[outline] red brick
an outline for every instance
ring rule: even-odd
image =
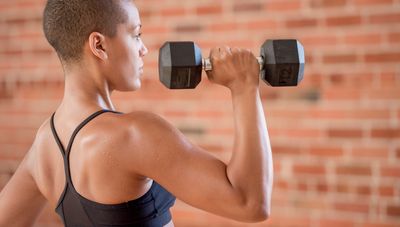
[[[311,54],[306,54],[305,59],[305,63],[306,61],[308,65],[310,65],[314,63],[314,56]]]
[[[287,155],[301,155],[303,153],[299,147],[292,146],[288,146],[276,145],[273,144],[271,149],[274,154]]]
[[[334,208],[337,210],[347,212],[352,212],[357,213],[368,214],[369,210],[369,206],[366,204],[357,203],[343,202],[337,202],[334,204]]]
[[[340,226],[341,227],[354,227],[355,225],[355,221],[348,220],[334,219],[329,219],[323,218],[319,220],[318,221],[318,226],[329,227],[336,227]]]
[[[208,130],[208,134],[209,133],[213,135],[225,135],[230,136],[234,135],[235,132],[233,128],[215,128]]]
[[[312,118],[325,119],[343,119],[364,120],[382,120],[390,118],[391,114],[391,112],[389,109],[381,110],[369,108],[349,109],[335,109],[331,108],[333,109],[318,109],[312,110],[309,114],[308,112],[308,117]]]
[[[362,87],[366,87],[368,88],[375,85],[375,81],[376,75],[370,72],[365,72],[355,73],[347,72],[346,74],[346,78],[348,81],[348,86],[355,87],[353,86]]]
[[[400,158],[400,148],[397,148],[395,152],[396,154],[396,156],[399,160]]]
[[[197,7],[196,9],[196,13],[200,15],[218,14],[220,14],[222,13],[222,6],[220,5],[211,5],[209,6],[205,6]]]
[[[393,139],[400,138],[400,128],[374,128],[376,129],[372,129],[371,134],[372,137],[375,138],[382,138]]]
[[[315,73],[311,73],[307,75],[307,80],[303,80],[302,82],[302,86],[306,87],[310,86],[311,87],[318,87],[322,86],[322,84],[325,79],[325,77],[323,78],[321,74]]]
[[[342,74],[333,74],[329,76],[329,79],[331,83],[337,85],[341,85],[345,84],[345,76]]]
[[[400,41],[400,33],[390,33],[389,32],[388,37],[389,42],[395,43],[399,43]]]
[[[349,139],[362,138],[363,136],[363,131],[360,129],[329,129],[327,132],[328,136],[332,138],[340,138]]]
[[[201,25],[197,25],[193,24],[194,25],[178,25],[175,29],[176,32],[179,33],[184,32],[191,33],[195,33],[200,32],[204,29],[203,28]]]
[[[381,176],[386,177],[393,177],[400,178],[400,167],[392,167],[382,166],[380,171],[381,175]]]
[[[370,176],[372,173],[371,169],[369,166],[361,165],[351,165],[347,164],[349,165],[340,165],[337,167],[336,168],[336,173],[340,175],[349,175],[366,176]]]
[[[153,17],[154,13],[154,10],[148,9],[140,9],[140,15],[141,19],[144,19],[145,20],[149,18]]]
[[[309,36],[300,38],[301,43],[305,46],[307,47],[320,46],[328,46],[335,45],[338,43],[338,39],[335,35],[331,35],[323,36],[311,35],[313,36]]]
[[[360,100],[361,96],[361,92],[357,89],[339,89],[341,90],[335,89],[326,89],[323,94],[322,99],[331,100],[336,100],[334,101],[343,100]]]
[[[357,186],[356,189],[356,193],[360,195],[371,195],[371,188],[368,186],[362,185],[364,186]]]
[[[211,31],[215,32],[219,32],[234,31],[238,29],[239,27],[240,26],[236,23],[232,22],[228,22],[226,23],[219,23],[211,24],[209,28]]]
[[[170,31],[169,30],[168,28],[164,26],[160,26],[156,25],[157,26],[148,25],[144,25],[141,30],[142,30],[143,34],[149,35],[154,34],[166,33]],[[157,47],[159,47],[158,44]]]
[[[391,221],[374,221],[370,220],[372,221],[367,221],[366,223],[362,223],[361,227],[398,227],[398,223]]]
[[[5,19],[7,20],[3,21],[11,26],[21,26],[25,24],[30,23],[30,19],[28,18],[13,18],[9,19]]]
[[[384,87],[386,88],[375,89],[371,89],[367,92],[369,93],[365,93],[365,97],[370,100],[391,100],[396,101],[400,99],[400,90],[396,87],[390,88],[392,87]]]
[[[385,197],[393,197],[395,195],[394,186],[379,186],[379,187],[378,191],[380,196]]]
[[[295,175],[298,174],[315,174],[319,175],[321,174],[325,174],[326,172],[325,166],[321,165],[313,164],[294,164],[293,168],[293,172]]]
[[[361,17],[357,15],[355,16],[342,16],[328,17],[326,20],[326,25],[329,26],[350,26],[357,25],[361,24]]]
[[[296,189],[300,191],[305,192],[310,190],[309,187],[309,185],[305,182],[298,182],[296,185]]]
[[[301,1],[297,0],[279,0],[277,1],[268,1],[265,6],[265,7],[267,10],[268,11],[282,11],[299,10],[301,7]]]
[[[220,111],[206,110],[198,110],[194,115],[195,117],[202,118],[222,118],[226,116],[227,114],[227,112]]]
[[[316,27],[318,23],[319,22],[315,19],[290,19],[292,20],[287,20],[285,24],[289,29],[291,28],[295,28],[312,27]]]
[[[389,216],[398,217],[396,218],[400,217],[400,207],[399,205],[395,206],[397,205],[388,205],[386,211],[387,211],[387,215]]]
[[[284,189],[282,190],[287,190],[288,188],[288,182],[284,180],[274,180],[274,187],[279,188],[279,190]]]
[[[233,9],[234,12],[257,12],[263,10],[263,5],[261,3],[255,2],[251,3],[253,2],[246,3],[242,2],[244,3],[238,3],[234,4]]]
[[[362,6],[366,6],[373,5],[371,6],[380,5],[391,5],[393,2],[393,0],[353,0],[353,4]]]
[[[323,137],[324,134],[322,130],[318,129],[303,129],[297,128],[299,129],[295,129],[287,128],[289,129],[277,128],[270,128],[270,134],[274,136],[288,137],[307,138],[314,138]]]
[[[323,58],[323,62],[329,64],[352,64],[356,62],[357,60],[357,55],[353,54],[328,54],[330,55],[325,55]]]
[[[362,146],[356,146],[351,149],[351,155],[355,158],[377,159],[385,159],[389,157],[389,151],[387,147],[380,147]]]
[[[341,147],[337,147],[319,146],[311,146],[309,150],[310,155],[324,157],[339,157],[343,156],[343,150]]]
[[[334,190],[339,193],[350,193],[351,189],[349,185],[347,184],[341,183],[337,183],[339,184],[335,185]]]
[[[273,163],[274,173],[278,173],[277,174],[281,171],[282,167],[282,163],[278,160],[275,160]]]
[[[311,0],[310,3],[311,7],[313,8],[317,8],[334,7],[343,7],[347,4],[348,0]]]
[[[253,41],[248,39],[230,39],[223,42],[222,46],[226,46],[235,47],[245,48],[253,45]],[[221,92],[220,91],[222,90],[215,90],[214,93],[206,93],[209,94],[209,98],[213,98],[214,99],[216,97],[221,96]],[[222,96],[226,100],[230,100],[230,97],[227,95],[226,96]],[[209,83],[209,81],[205,81],[199,85],[202,86],[202,84]],[[211,85],[212,83],[208,84]],[[214,86],[213,84],[212,86]],[[226,94],[228,93],[224,93]]]
[[[329,188],[327,183],[323,182],[318,182],[316,186],[317,191],[321,193],[325,193],[329,191]]]
[[[400,23],[400,13],[386,13],[384,14],[378,14],[372,15],[369,17],[369,21],[372,23],[377,24],[381,24],[396,23]]]
[[[385,88],[388,87],[394,87],[398,86],[397,84],[398,76],[400,79],[400,76],[395,72],[382,72],[379,76],[380,82],[380,86]]]
[[[8,57],[20,57],[25,53],[21,50],[16,50],[16,49],[14,50],[0,50],[0,54],[2,54]]]
[[[251,30],[256,30],[265,29],[272,30],[278,28],[278,23],[276,20],[272,19],[261,19],[263,20],[259,20],[251,21],[246,24],[245,23],[245,27]]]
[[[390,62],[395,63],[400,61],[400,53],[378,53],[372,54],[372,53],[370,54],[366,54],[364,57],[366,63],[383,63]]]
[[[185,111],[173,110],[167,110],[164,112],[164,116],[168,117],[166,118],[177,117],[185,117],[189,116],[189,112]]]
[[[167,17],[180,17],[185,15],[186,14],[186,10],[184,8],[180,7],[178,8],[165,8],[161,9],[160,14],[162,15],[160,16]]]
[[[354,34],[349,34],[344,37],[344,41],[348,44],[353,45],[376,45],[383,41],[381,34],[377,34],[371,33],[373,34],[364,34],[360,35]]]

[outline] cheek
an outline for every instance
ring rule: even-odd
[[[134,66],[134,54],[129,45],[122,45],[118,48],[119,50],[117,54],[112,60],[112,64],[115,68],[116,71],[123,71],[123,73],[124,73],[131,68],[135,67]]]
[[[127,42],[125,48],[124,47],[125,54],[124,52],[126,64],[135,68],[138,66],[139,66],[139,52],[137,48],[137,45],[133,42],[136,42],[133,40],[131,40]]]

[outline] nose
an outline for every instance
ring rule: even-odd
[[[148,52],[148,50],[144,44],[143,42],[142,45],[139,51],[140,57],[144,57]]]

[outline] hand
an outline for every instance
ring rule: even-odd
[[[212,65],[213,71],[207,71],[207,75],[210,81],[214,83],[222,85],[227,87],[233,92],[239,92],[244,89],[258,87],[259,81],[259,72],[260,74],[259,64],[256,58],[250,50],[235,48],[223,47],[218,48],[213,48],[210,53],[210,60]]]

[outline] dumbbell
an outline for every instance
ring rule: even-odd
[[[159,49],[159,79],[168,89],[194,89],[200,82],[203,68],[205,71],[212,70],[212,65],[209,59],[203,59],[200,48],[193,42],[167,42]],[[274,87],[281,86],[297,86],[303,78],[305,61],[304,53],[304,49],[301,43],[296,40],[291,39],[289,40],[267,40],[261,47],[260,55],[257,59],[260,65],[260,70],[261,78],[269,85]]]

